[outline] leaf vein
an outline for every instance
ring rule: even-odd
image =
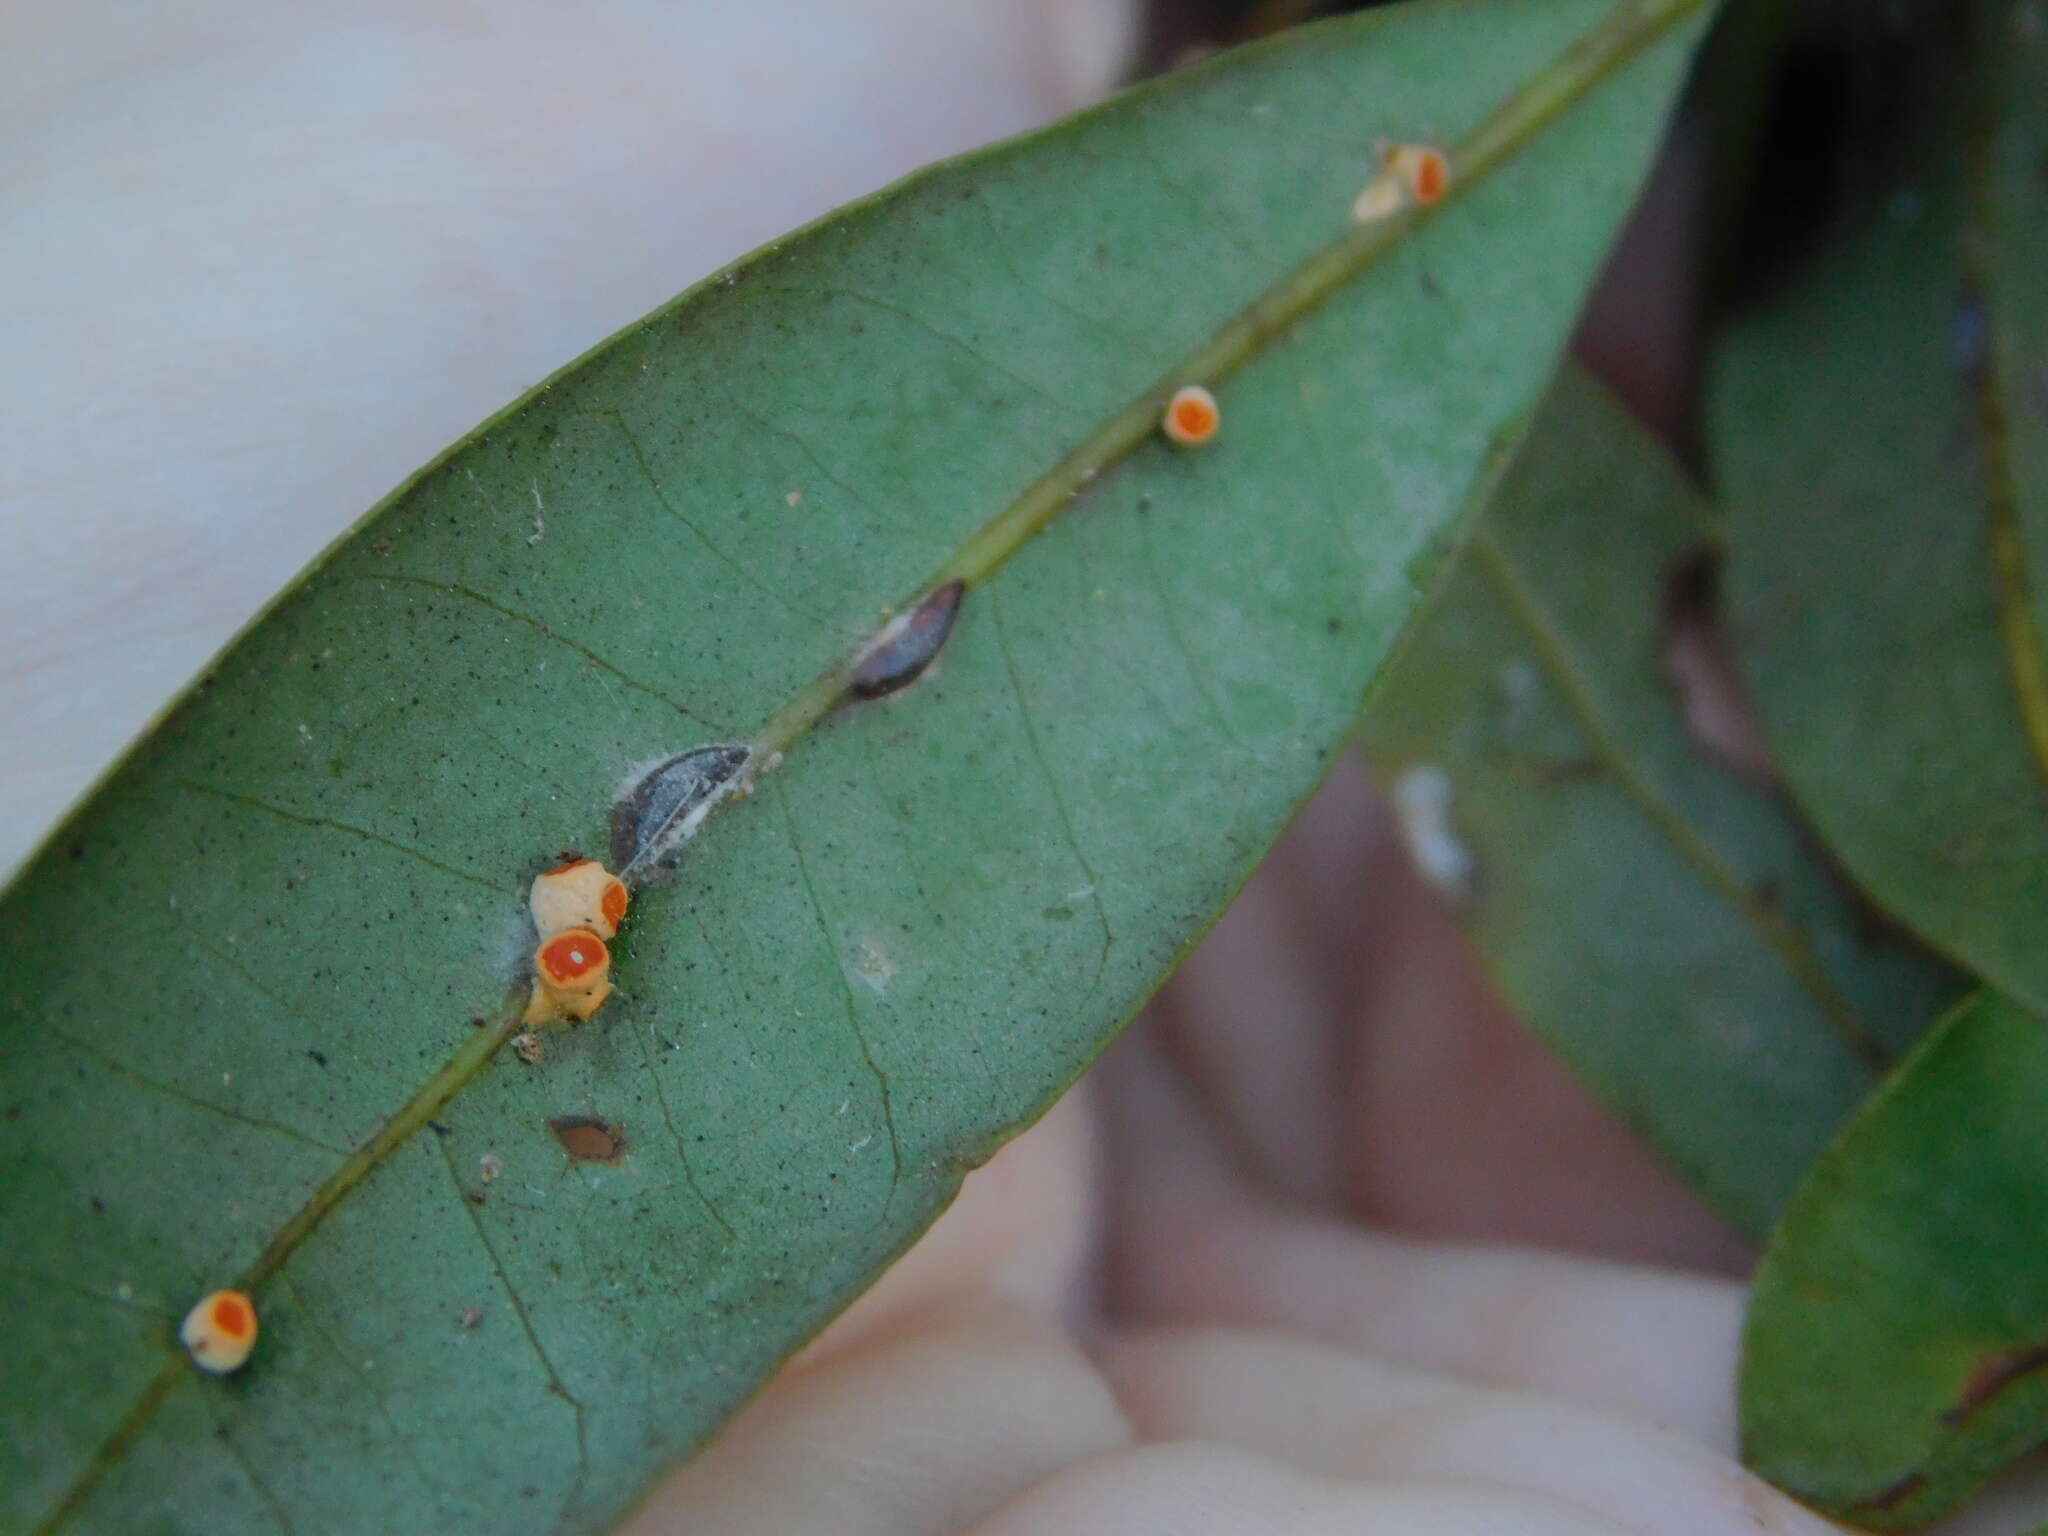
[[[446,1140],[437,1134],[433,1139],[447,1169],[457,1203],[463,1211],[508,1300],[529,1347],[548,1378],[550,1391],[571,1406],[578,1459],[577,1474],[564,1500],[557,1527],[565,1525],[580,1500],[590,1470],[585,1406],[569,1391],[541,1341],[524,1302],[505,1267],[476,1204],[471,1201]]]
[[[902,1155],[889,1078],[878,1063],[858,1018],[858,1005],[844,967],[840,945],[834,937],[829,920],[812,878],[795,816],[794,805],[786,786],[778,791],[800,877],[842,995],[847,1023],[863,1062],[876,1083],[891,1155],[890,1200],[901,1183]]]
[[[644,1024],[642,1030],[635,1030],[640,1042],[648,1076],[653,1083],[664,1122],[674,1142],[685,1181],[695,1198],[724,1234],[729,1242],[737,1242],[737,1236],[730,1224],[702,1188],[696,1176],[687,1144],[676,1123],[661,1074],[656,1065],[651,1044],[652,1024]]]
[[[1219,734],[1232,746],[1242,750],[1243,743],[1230,724],[1212,688],[1205,669],[1198,664],[1177,616],[1176,606],[1168,592],[1158,564],[1152,517],[1140,518],[1139,542],[1150,583],[1160,605],[1163,628],[1186,670],[1191,684],[1211,717]]]
[[[462,598],[482,606],[508,619],[527,625],[543,638],[566,648],[635,691],[658,700],[686,719],[708,730],[717,728],[708,720],[659,688],[637,678],[592,649],[564,635],[542,620],[501,603],[481,592],[462,584],[434,580],[404,573],[376,572],[356,578],[366,582],[385,582],[412,585],[440,594]]]
[[[137,1086],[198,1110],[260,1130],[281,1136],[306,1146],[338,1156],[346,1155],[347,1149],[320,1140],[282,1123],[248,1115],[215,1103],[181,1088],[160,1081],[131,1067],[92,1043],[77,1037],[62,1028],[44,1021],[42,1028],[47,1034],[98,1063],[103,1069]]]
[[[1529,636],[1541,664],[1586,735],[1593,755],[1672,847],[1747,925],[1812,999],[1840,1041],[1873,1076],[1884,1072],[1892,1055],[1866,1028],[1852,1004],[1834,985],[1802,934],[1782,917],[1763,906],[1743,877],[1634,764],[1610,727],[1581,661],[1575,656],[1559,625],[1521,578],[1510,555],[1483,524],[1471,533],[1468,548],[1521,629]]]
[[[509,897],[517,897],[516,891],[472,872],[443,862],[415,848],[367,829],[326,817],[311,816],[285,809],[258,798],[190,780],[174,780],[175,785],[192,793],[208,796],[309,829],[335,831],[405,856],[448,876]]]
[[[825,298],[837,297],[898,319],[907,325],[954,349],[1067,416],[1075,413],[1071,401],[1060,397],[1044,386],[997,361],[973,343],[938,326],[913,311],[870,294],[846,287],[811,288],[793,285],[775,285],[778,292]]]
[[[822,617],[805,609],[763,580],[711,538],[675,504],[654,471],[637,437],[617,409],[606,407],[589,413],[609,419],[618,430],[643,478],[664,511],[698,540],[701,545],[745,583],[791,613],[821,628],[830,627]]]
[[[944,921],[930,895],[925,873],[916,851],[909,819],[885,787],[874,749],[875,737],[871,733],[863,737],[863,751],[871,784],[877,800],[887,812],[932,933],[957,955],[963,954],[962,946]],[[986,1041],[971,1013],[962,1017],[962,1026],[975,1042],[974,1058],[991,1088],[1000,1091],[999,1080],[990,1061]]]
[[[9,1263],[0,1262],[0,1273],[28,1283],[38,1289],[68,1294],[80,1300],[143,1316],[157,1316],[158,1308],[152,1304],[97,1290],[74,1279],[46,1274]]]
[[[836,474],[800,434],[775,422],[739,399],[730,386],[721,377],[718,387],[727,404],[759,432],[786,442],[801,455],[821,479],[841,492],[879,524],[920,542],[937,547],[947,547],[945,542],[926,528],[885,515],[875,503],[856,487]]]
[[[1115,940],[1099,882],[1075,832],[1059,780],[1044,753],[1035,720],[1027,702],[998,603],[989,602],[990,621],[1031,754],[1046,784],[1069,848],[1085,877],[1101,930],[1101,943],[1090,985],[1075,1006],[1083,1006],[1099,992],[1108,957]]]
[[[295,1527],[288,1512],[276,1494],[258,1472],[252,1459],[208,1405],[215,1424],[215,1439],[237,1464],[278,1528],[286,1536],[296,1536]]]
[[[288,1271],[278,1276],[280,1286],[291,1298],[297,1318],[345,1372],[354,1378],[371,1401],[390,1434],[392,1444],[398,1446],[419,1475],[423,1486],[433,1486],[433,1481],[419,1455],[415,1437],[401,1432],[380,1384],[345,1351]]]

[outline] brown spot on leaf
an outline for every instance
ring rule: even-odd
[[[1888,1511],[1896,1508],[1922,1491],[1928,1482],[1925,1474],[1916,1472],[1901,1479],[1858,1503],[1855,1508],[1877,1511]]]
[[[2035,1344],[2012,1349],[1994,1351],[1981,1357],[1967,1379],[1954,1405],[1942,1415],[1943,1424],[1958,1427],[2010,1386],[2048,1366],[2048,1344]]]
[[[552,1119],[547,1123],[572,1163],[597,1162],[615,1167],[623,1157],[627,1143],[622,1129],[614,1123],[599,1118],[586,1116],[560,1116]]]

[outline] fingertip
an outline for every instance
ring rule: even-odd
[[[1126,1444],[1130,1431],[1106,1383],[1057,1326],[1021,1307],[981,1298],[928,1312],[914,1328],[811,1366],[794,1366],[769,1385],[703,1452],[653,1493],[624,1528],[624,1536],[755,1536],[765,1532],[832,1532],[834,1536],[950,1536],[1061,1469]]]
[[[1357,1536],[1358,1532],[1399,1531],[1443,1536],[1617,1536],[1624,1528],[1574,1506],[1536,1496],[1506,1494],[1491,1490],[1421,1484],[1360,1484],[1303,1473],[1270,1458],[1215,1444],[1176,1442],[1113,1452],[1073,1467],[1033,1487],[972,1531],[970,1536],[1069,1536],[1075,1532],[1173,1532],[1175,1536]]]

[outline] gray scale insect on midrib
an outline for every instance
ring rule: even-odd
[[[752,749],[743,744],[727,743],[693,748],[667,758],[642,774],[617,801],[612,818],[612,857],[623,881],[645,876],[654,869],[669,866],[702,819],[699,813],[732,787],[752,757]]]
[[[928,593],[909,611],[882,628],[861,655],[848,678],[847,692],[857,699],[876,699],[898,691],[917,681],[938,656],[956,622],[966,584],[957,578]]]

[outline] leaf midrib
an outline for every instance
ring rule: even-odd
[[[1152,438],[1168,398],[1184,384],[1216,386],[1417,230],[1434,221],[1624,64],[1710,0],[1620,0],[1603,20],[1528,79],[1449,153],[1454,176],[1443,201],[1370,224],[1353,225],[1266,290],[1157,381],[1114,413],[971,537],[901,607],[952,580],[975,588],[989,580],[1093,482]],[[295,1249],[356,1186],[468,1084],[521,1027],[516,997],[497,1021],[473,1033],[427,1082],[325,1181],[273,1238],[236,1284],[251,1293],[276,1274]],[[176,1346],[34,1533],[52,1536],[82,1509],[105,1475],[144,1431],[164,1400],[192,1366]],[[769,720],[755,738],[744,788],[767,772],[840,702],[863,648],[856,647],[831,663]],[[748,798],[734,793],[723,805]]]
[[[1760,902],[1742,876],[1633,761],[1610,727],[1586,672],[1557,624],[1521,576],[1511,555],[1482,523],[1469,537],[1469,555],[1495,588],[1519,628],[1528,636],[1542,665],[1586,737],[1594,757],[1686,863],[1755,934],[1813,1000],[1840,1040],[1872,1074],[1881,1074],[1891,1065],[1892,1054],[1865,1025],[1853,1004],[1833,984],[1815,953],[1795,927]]]

